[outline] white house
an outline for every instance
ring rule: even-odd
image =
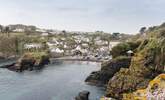
[[[75,39],[76,44],[77,43],[81,43],[81,40],[79,39]]]
[[[48,47],[51,48],[53,48],[58,45],[55,43],[47,42]]]
[[[90,42],[90,39],[86,37],[82,37],[81,40],[86,42]]]
[[[110,42],[109,46],[111,50],[114,46],[115,46],[119,44],[121,42]]]
[[[101,55],[106,56],[109,54],[109,48],[107,47],[101,47],[98,52],[100,56]]]
[[[37,32],[45,33],[47,31],[44,29],[36,29]]]
[[[40,43],[36,44],[38,43],[33,43],[29,44],[25,44],[24,46],[24,49],[28,49],[26,50],[33,49],[41,49],[42,48],[42,44],[38,44]]]
[[[79,50],[80,51],[81,50],[81,46],[79,44],[75,49],[75,50]]]
[[[64,53],[64,50],[62,50],[58,48],[54,48],[50,50],[50,52],[55,53]]]
[[[88,44],[87,43],[83,43],[82,46],[84,47],[88,47]]]
[[[57,44],[63,45],[65,43],[62,41],[58,41],[58,39],[57,38],[53,38],[52,41],[54,44],[59,45]]]
[[[107,41],[99,40],[95,42],[97,45],[105,45],[106,44],[107,46],[108,42]]]
[[[50,34],[45,32],[40,35],[44,36],[48,36]]]
[[[16,28],[18,29],[13,30],[13,32],[25,32],[25,30],[20,28]]]
[[[64,48],[68,48],[68,46],[66,45],[64,45]]]
[[[86,49],[81,49],[82,54],[87,54],[89,51]]]

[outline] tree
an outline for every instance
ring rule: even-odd
[[[37,26],[31,26],[33,25],[29,26],[28,25],[28,29],[33,32],[35,32],[37,28],[35,27]]]
[[[18,38],[14,37],[9,37],[5,35],[1,36],[0,35],[1,40],[0,38],[0,53],[1,51],[4,55],[8,56],[13,55],[17,55],[19,51],[18,48],[19,50],[19,43]]]
[[[145,33],[147,28],[146,27],[142,27],[139,32],[141,33],[139,34],[144,34]]]
[[[19,54],[19,38],[17,37],[15,37],[15,50],[16,54]]]
[[[117,36],[121,33],[116,32],[111,35],[116,36]]]
[[[163,27],[161,28],[165,27],[165,22],[161,24],[160,27]]]
[[[110,41],[112,40],[112,36],[109,34],[102,34],[101,36],[101,40],[106,41],[109,43],[107,44],[109,49],[110,49],[109,44],[110,46]]]
[[[134,51],[138,48],[141,43],[141,41],[138,41],[134,42],[127,42],[121,43],[116,46],[112,48],[111,53],[114,58],[119,56],[123,56],[127,55],[127,51],[131,50]]]
[[[4,26],[0,25],[0,33],[4,32],[3,31],[3,27]]]
[[[4,30],[4,34],[5,32],[9,37],[10,29],[7,25]]]

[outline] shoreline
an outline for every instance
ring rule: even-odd
[[[63,56],[65,57],[52,58],[49,59],[52,61],[83,61],[92,62],[96,62],[101,63],[105,61],[109,61],[108,60],[104,60],[90,59],[86,59],[81,56],[77,57],[78,56]]]
[[[60,57],[54,58],[55,57],[50,58],[50,63],[56,63],[68,61],[79,62],[91,62],[100,63],[100,65],[103,61],[104,62],[109,60],[104,60],[90,59],[86,59],[81,56],[62,56],[64,57]],[[0,63],[0,68],[5,68],[3,66],[11,65],[12,64],[17,62],[17,59],[16,61],[17,58],[13,58],[15,59],[9,59],[1,60]]]

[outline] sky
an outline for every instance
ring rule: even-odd
[[[114,32],[131,33],[129,34],[137,33],[141,27],[146,26],[146,27],[156,25],[158,25],[164,22],[165,22],[165,0],[0,0],[0,24],[4,25],[13,24],[18,24],[35,25],[42,28],[56,29],[60,30],[77,31],[95,31]]]

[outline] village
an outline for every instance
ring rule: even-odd
[[[50,56],[53,58],[62,58],[60,57],[71,59],[91,60],[96,61],[101,61],[113,59],[110,52],[112,48],[118,44],[127,40],[127,42],[132,35],[121,33],[116,32],[112,33],[108,33],[101,31],[90,32],[72,31],[61,30],[49,29],[45,29],[39,28],[35,26],[29,25],[15,24],[17,25],[10,25],[6,26],[0,25],[0,28],[1,36],[8,36],[8,38],[15,38],[15,44],[17,49],[16,55],[20,55],[27,52],[40,52],[45,51],[49,52]],[[4,48],[8,49],[7,47]]]
[[[60,35],[53,36],[49,37],[49,34],[45,33],[42,33],[40,37],[41,39],[46,40],[45,44],[48,49],[49,52],[52,58],[61,58],[63,57],[65,59],[89,60],[98,61],[110,60],[112,58],[110,52],[112,47],[113,47],[119,43],[121,42],[117,41],[112,41],[103,40],[100,36],[100,35],[93,37],[93,35],[89,35],[77,34],[76,35],[70,34],[70,36]],[[42,44],[44,43],[26,43],[28,44],[24,44],[24,47],[25,51],[41,51],[44,45]]]
[[[0,51],[0,56],[10,58],[14,56],[18,56],[30,52],[28,53],[35,52],[40,53],[45,52],[45,51],[49,53],[51,58],[55,58],[67,60],[75,60],[96,61],[108,61],[112,59],[111,49],[118,44],[129,40],[133,35],[126,34],[117,32],[109,33],[101,31],[88,32],[74,31],[60,30],[50,29],[46,29],[35,27],[37,26],[29,25],[16,24],[14,25],[10,25],[6,26],[0,25],[0,36],[4,38],[1,47],[5,47],[1,51],[7,53],[1,53]],[[4,43],[9,42],[7,39],[11,40],[15,41],[10,43],[14,45],[13,46],[9,46],[3,45]],[[13,50],[13,54],[9,54],[7,50],[10,50],[8,49]],[[130,52],[127,53],[132,53],[132,51],[126,50]]]

